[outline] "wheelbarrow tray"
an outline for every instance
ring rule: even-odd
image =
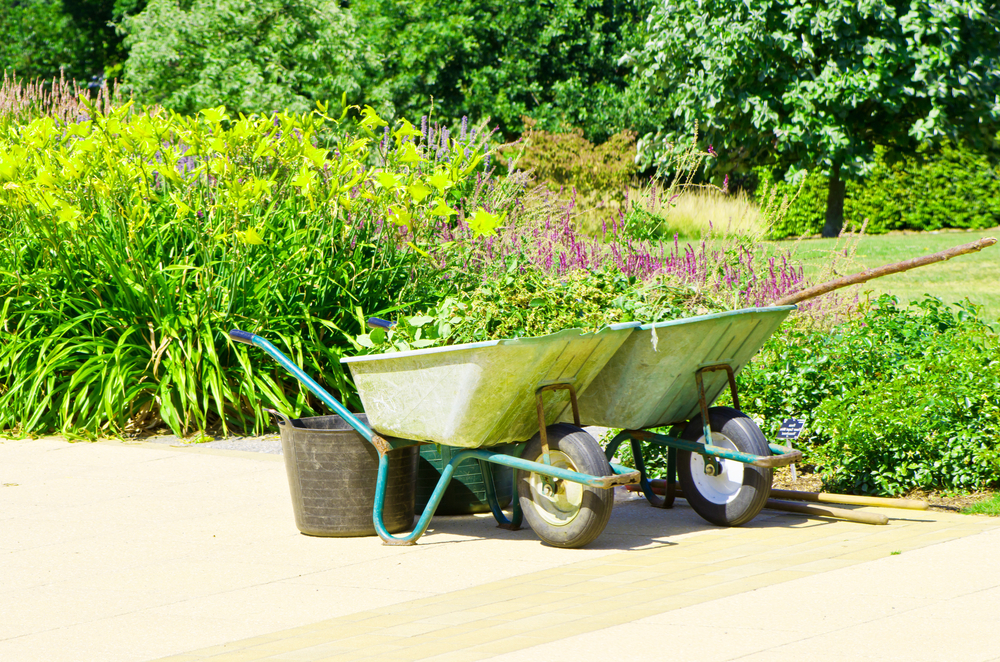
[[[747,309],[642,325],[632,333],[579,397],[581,424],[637,430],[685,422],[699,415],[700,407],[695,375],[699,368],[726,363],[736,372],[742,369],[796,306],[785,306]],[[703,373],[705,395],[709,407],[728,384],[727,373],[719,371]]]
[[[476,448],[527,441],[539,430],[539,419],[536,407],[536,393],[539,388],[552,384],[571,384],[578,393],[582,392],[639,324],[628,323],[609,326],[593,334],[571,329],[545,336],[483,342],[394,353],[342,358],[342,362],[348,365],[371,427],[383,435],[438,443],[461,448]],[[567,408],[570,398],[565,390],[545,394],[544,416],[547,425],[556,422]]]

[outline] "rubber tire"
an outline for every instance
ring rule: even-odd
[[[743,484],[733,499],[724,504],[716,503],[710,500],[699,491],[692,474],[692,452],[679,450],[677,454],[678,477],[685,498],[694,510],[704,519],[719,526],[738,526],[750,521],[761,511],[769,497],[774,470],[743,464]],[[709,410],[710,428],[713,433],[720,433],[730,440],[739,451],[756,455],[770,456],[771,452],[765,437],[753,420],[740,411],[727,407],[714,407]],[[688,423],[682,435],[683,440],[700,441],[704,435],[701,414]]]
[[[608,523],[614,503],[614,490],[583,486],[582,501],[577,515],[565,525],[555,525],[544,520],[537,512],[529,481],[530,471],[517,470],[516,480],[519,503],[525,519],[542,542],[551,546],[565,548],[578,548],[587,545],[601,534]],[[567,456],[577,472],[600,477],[614,474],[600,446],[594,438],[580,428],[569,424],[561,423],[547,427],[547,438],[550,452],[559,451]],[[521,457],[527,460],[543,462],[540,435],[536,434],[528,443]]]

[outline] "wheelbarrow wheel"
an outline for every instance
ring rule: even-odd
[[[705,474],[705,457],[698,453],[689,451],[677,451],[678,478],[686,500],[703,519],[720,526],[737,526],[752,520],[764,506],[769,496],[773,475],[773,470],[744,464],[733,460],[719,459],[720,470],[717,475]],[[708,410],[712,435],[712,444],[727,449],[768,457],[771,453],[764,436],[753,420],[738,410],[726,407],[715,407]],[[685,439],[704,443],[703,423],[700,415],[688,423],[682,436]]]
[[[520,506],[529,525],[543,543],[557,547],[574,548],[583,547],[598,537],[607,525],[614,503],[613,490],[590,487],[569,481],[547,478],[537,473],[520,470],[517,474],[517,489]],[[547,427],[547,439],[550,451],[550,461],[553,466],[599,477],[613,474],[612,470],[597,441],[582,429],[568,424],[557,424]],[[536,434],[528,443],[521,458],[543,463],[541,437]]]

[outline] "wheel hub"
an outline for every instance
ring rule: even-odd
[[[528,480],[533,497],[531,504],[538,515],[547,523],[554,526],[565,526],[574,520],[579,513],[582,505],[584,489],[583,485],[569,481],[553,479],[536,473],[530,473]],[[577,472],[576,466],[565,453],[558,451],[550,451],[551,466]]]
[[[718,504],[725,504],[735,499],[743,486],[743,478],[744,468],[742,462],[717,460],[718,471],[715,470],[716,462],[706,461],[705,457],[700,454],[691,452],[691,475],[699,493],[709,501]],[[732,441],[720,433],[712,432],[712,444],[721,448],[735,451],[739,450]]]

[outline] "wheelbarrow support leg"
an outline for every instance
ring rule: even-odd
[[[495,485],[495,481],[491,463],[483,460],[479,460],[480,465],[483,476],[487,500],[492,513],[498,524],[498,528],[516,531],[520,529],[523,520],[523,516],[518,498],[512,496],[512,510],[511,519],[507,518],[499,502]],[[512,495],[516,495],[516,485],[512,485]],[[511,481],[516,482],[516,473]]]
[[[380,452],[378,475],[376,485],[376,492],[373,510],[373,521],[377,533],[385,545],[396,546],[415,545],[417,540],[425,533],[436,509],[440,502],[457,465],[465,459],[464,454],[460,454],[454,458],[443,467],[439,480],[414,528],[408,535],[397,537],[389,533],[384,524],[383,514],[388,474],[388,458],[386,454]]]

